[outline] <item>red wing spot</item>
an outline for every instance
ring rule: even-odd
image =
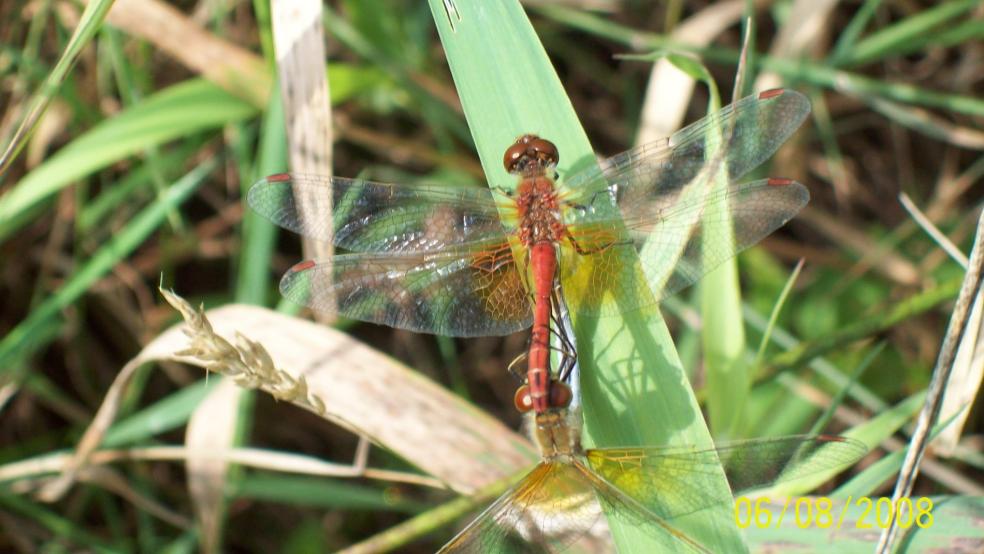
[[[767,182],[768,186],[788,186],[794,182],[792,179],[784,178],[769,178]]]
[[[784,89],[778,88],[780,89],[772,89],[761,92],[758,97],[759,99],[763,100],[771,98],[782,95],[784,93]]]
[[[290,174],[286,173],[281,173],[268,176],[266,180],[269,182],[285,182],[291,180]]]
[[[840,436],[822,434],[817,436],[817,438],[825,441],[834,442],[846,442],[846,438],[841,436]]]
[[[307,260],[296,264],[291,268],[290,272],[298,272],[306,270],[311,268],[315,266],[316,262],[312,260]]]

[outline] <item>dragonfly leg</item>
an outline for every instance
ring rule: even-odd
[[[523,268],[519,272],[522,283],[530,298],[531,304],[535,304],[535,289],[529,281],[530,275],[529,265],[530,263],[530,252],[527,250],[525,258],[523,262]]]
[[[569,380],[571,372],[576,364],[577,356],[576,347],[572,339],[567,333],[567,328],[563,320],[563,315],[558,312],[561,305],[561,286],[559,280],[556,280],[554,288],[552,292],[553,297],[552,306],[551,319],[553,323],[551,327],[551,332],[558,340],[560,344],[558,348],[551,345],[551,349],[559,353],[561,357],[560,363],[557,370],[557,376],[558,380],[565,383]]]
[[[563,381],[567,379],[570,371],[576,361],[577,354],[570,339],[565,334],[559,333],[552,326],[551,334],[558,337],[562,344],[559,347],[552,345],[547,346],[551,351],[558,352],[561,356],[561,362],[557,373],[558,379]],[[507,367],[508,372],[521,382],[525,382],[527,378],[527,371],[519,366],[528,358],[529,353],[528,348],[513,359]]]
[[[489,188],[492,190],[511,198],[514,196],[515,192],[514,190],[501,186],[496,185]]]
[[[560,352],[561,356],[561,360],[557,371],[558,381],[566,383],[569,381],[572,371],[576,363],[577,357],[576,353],[570,345],[567,345],[563,348],[557,348],[556,351]]]
[[[526,370],[518,366],[528,358],[528,349],[517,356],[508,364],[507,371],[520,382],[525,382],[527,375]]]
[[[564,204],[569,208],[577,210],[583,214],[595,207],[595,203],[601,198],[606,198],[610,201],[609,205],[613,208],[616,204],[615,200],[617,189],[615,186],[611,186],[603,190],[595,191],[591,196],[587,204],[565,201]]]
[[[570,232],[571,231],[565,229],[565,234],[568,240],[574,248],[577,253],[581,255],[590,255],[603,252],[614,246],[626,246],[634,244],[630,239],[616,240],[613,239],[607,242],[603,242],[602,244],[588,248],[582,246]]]

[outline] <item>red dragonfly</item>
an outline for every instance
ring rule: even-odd
[[[767,179],[739,185],[732,182],[769,158],[809,114],[809,101],[796,91],[777,89],[746,97],[664,139],[617,155],[598,166],[567,174],[556,183],[557,149],[550,141],[526,134],[506,151],[504,166],[520,180],[514,193],[495,188],[384,184],[365,180],[284,174],[271,176],[254,185],[247,196],[251,207],[281,227],[358,253],[338,255],[328,262],[303,261],[283,276],[280,288],[285,297],[318,310],[333,309],[347,317],[415,331],[454,336],[506,335],[533,325],[528,372],[534,409],[541,413],[550,406],[547,369],[550,296],[557,282],[573,312],[593,316],[654,309],[659,300],[697,281],[701,276],[790,220],[810,198],[805,187],[787,179]],[[731,239],[702,240],[705,234],[723,232]],[[319,214],[332,213],[331,221]]]
[[[665,552],[711,552],[707,548],[672,525],[672,519],[707,509],[727,509],[730,516],[733,497],[713,487],[713,479],[723,468],[734,495],[776,483],[790,481],[853,464],[866,454],[866,445],[856,440],[832,435],[803,435],[738,441],[703,450],[691,447],[647,447],[582,449],[580,443],[581,421],[579,411],[557,406],[535,415],[533,433],[541,452],[542,461],[439,551],[443,553],[484,552],[558,552],[579,541],[596,538],[605,511],[648,531]],[[567,385],[550,383],[563,391]],[[588,551],[600,551],[596,543]]]

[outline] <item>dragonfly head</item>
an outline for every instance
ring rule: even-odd
[[[527,134],[520,137],[506,150],[503,161],[505,169],[512,175],[533,176],[547,174],[549,169],[555,166],[559,159],[559,154],[556,146],[551,142],[536,135]]]
[[[567,408],[571,403],[573,396],[570,386],[555,379],[551,379],[549,393],[549,405],[551,409],[560,409]],[[524,414],[530,412],[533,408],[533,402],[531,392],[528,384],[524,384],[518,388],[514,396],[514,406],[519,412]]]

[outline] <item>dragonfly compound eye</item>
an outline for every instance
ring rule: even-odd
[[[551,408],[567,408],[571,403],[573,396],[571,389],[567,384],[553,380],[552,379],[550,389],[550,396],[549,400]]]
[[[518,388],[514,396],[514,407],[521,413],[526,413],[532,410],[533,404],[531,393],[528,385],[523,385]]]
[[[552,142],[531,134],[527,134],[518,138],[515,143],[506,150],[503,161],[505,169],[512,174],[522,174],[539,171],[549,166],[555,165],[559,159],[559,154],[557,148]]]

